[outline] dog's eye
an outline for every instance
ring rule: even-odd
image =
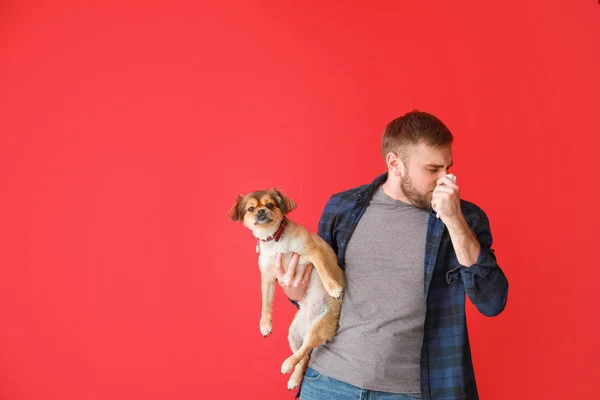
[[[248,208],[248,212],[252,213],[254,211],[255,207],[252,206]]]
[[[267,208],[271,210],[274,208],[274,204],[270,203],[266,205]]]

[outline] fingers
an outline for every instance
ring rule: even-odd
[[[312,262],[311,264],[307,264],[306,266],[302,280],[302,284],[306,284],[309,282],[313,267],[313,266]]]
[[[292,257],[286,271],[283,267],[283,253],[277,253],[275,259],[275,276],[277,280],[282,287],[292,286],[293,283],[297,283],[296,280],[296,270],[300,256],[299,254],[293,253]],[[301,275],[298,280],[301,279]]]
[[[275,275],[277,280],[279,281],[284,276],[285,272],[283,269],[282,262],[282,253],[278,253],[276,254],[275,263]]]
[[[456,189],[443,185],[439,185],[434,189],[434,193],[445,193],[452,194],[455,190]]]
[[[434,203],[439,204],[437,203],[449,201],[455,196],[459,196],[458,192],[454,189],[449,187],[443,186],[438,185],[434,190],[432,194],[432,198],[431,200],[433,208],[435,209]]]
[[[282,254],[277,254],[275,261],[276,277],[280,287],[281,287],[288,298],[297,301],[301,300],[305,296],[306,292],[313,268],[313,264],[308,264],[296,274],[300,256],[299,254],[293,253],[286,271],[284,272],[282,264],[283,260]]]
[[[450,200],[450,196],[448,193],[444,192],[434,192],[432,196],[431,204],[433,209],[436,210],[438,205],[442,203],[446,202]]]
[[[432,196],[431,203],[434,209],[435,209],[436,205],[440,205],[439,204],[447,201],[450,199],[450,195],[448,193],[444,192],[435,192],[435,190]]]
[[[448,177],[449,176],[445,176],[437,180],[437,185],[443,185],[451,187],[458,188],[457,184]]]
[[[306,285],[307,282],[310,277],[310,272],[312,269],[312,264],[307,264],[304,270],[299,273],[297,273],[292,283],[293,287],[300,287]]]
[[[295,253],[294,253],[288,266],[288,268],[286,272],[286,276],[290,282],[291,281],[292,281],[295,276],[296,270],[300,256],[299,254]]]

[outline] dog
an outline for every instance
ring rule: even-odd
[[[296,273],[302,273],[308,264],[313,265],[307,291],[303,299],[298,302],[300,306],[289,328],[288,340],[293,354],[282,363],[281,372],[287,374],[294,370],[288,382],[288,390],[292,390],[300,384],[309,361],[311,349],[329,341],[337,331],[341,308],[345,279],[344,273],[337,263],[337,256],[327,242],[301,225],[289,220],[286,215],[296,208],[296,203],[274,188],[267,190],[261,190],[239,196],[227,215],[230,220],[240,222],[251,231],[256,238],[259,268],[261,273],[262,307],[260,322],[260,331],[265,338],[272,332],[272,306],[276,284],[275,263],[276,253],[283,253],[282,264],[286,270],[293,252],[300,255]]]

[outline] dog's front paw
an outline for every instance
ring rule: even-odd
[[[272,320],[269,318],[261,318],[260,325],[260,330],[263,337],[267,337],[272,331]]]
[[[325,288],[329,295],[334,298],[339,299],[342,297],[343,289],[343,287],[338,284],[334,281],[332,280],[323,286],[325,287]]]

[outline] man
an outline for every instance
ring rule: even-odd
[[[459,187],[448,176],[452,163],[452,134],[439,119],[428,113],[413,111],[390,122],[384,132],[381,148],[388,172],[378,177],[371,183],[331,196],[320,218],[318,234],[330,244],[337,254],[340,267],[344,268],[347,282],[337,334],[331,341],[314,349],[299,392],[302,400],[385,399],[467,400],[478,399],[465,317],[465,297],[469,299],[482,314],[493,317],[503,311],[507,300],[508,281],[496,261],[488,218],[478,206],[459,198]],[[278,256],[277,278],[285,293],[293,302],[303,298],[311,268],[295,277],[295,269],[298,259],[295,255],[285,273]]]

